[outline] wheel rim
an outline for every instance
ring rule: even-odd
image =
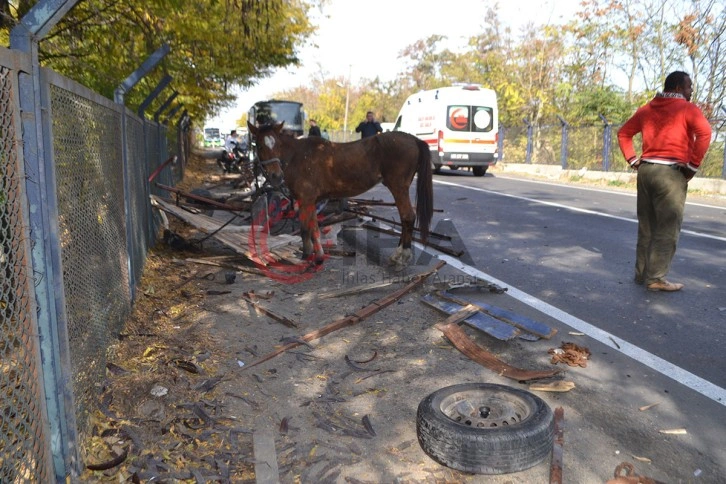
[[[461,425],[485,429],[506,427],[519,424],[527,419],[530,415],[530,406],[527,400],[511,393],[499,392],[490,393],[478,391],[462,391],[443,398],[440,405],[441,412],[454,422]]]

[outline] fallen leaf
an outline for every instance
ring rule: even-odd
[[[663,430],[658,431],[663,434],[681,435],[686,434],[687,434],[687,430],[684,428],[679,428],[675,429],[671,429]]]

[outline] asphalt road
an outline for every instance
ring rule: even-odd
[[[726,359],[722,353],[726,337],[726,206],[717,200],[688,203],[681,237],[669,279],[684,283],[685,289],[677,293],[652,293],[632,283],[637,225],[634,193],[490,176],[483,177],[444,175],[436,176],[436,207],[444,210],[438,217],[451,219],[471,258],[470,265],[518,289],[666,360],[722,388],[726,388]]]
[[[689,197],[681,238],[669,278],[687,285],[679,293],[652,293],[632,282],[637,226],[634,193],[491,175],[481,178],[445,170],[435,178],[435,207],[442,211],[434,215],[433,230],[455,236],[452,245],[465,248],[467,253],[457,260],[449,257],[450,265],[508,288],[509,308],[558,327],[561,336],[573,332],[585,333],[595,359],[579,403],[569,411],[596,435],[579,436],[588,453],[611,453],[620,444],[655,455],[662,465],[669,461],[672,468],[663,470],[671,482],[726,482],[726,366],[723,349],[726,338],[726,200]],[[660,428],[688,427],[688,435],[681,440],[657,436]],[[659,413],[638,416],[637,406],[654,401],[662,402]],[[363,196],[391,200],[388,191],[380,185]],[[397,219],[395,209],[384,215]],[[573,473],[585,472],[586,464]]]

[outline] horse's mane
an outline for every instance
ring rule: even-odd
[[[263,134],[267,132],[273,131],[275,127],[275,123],[266,123],[268,124],[259,125],[257,129],[259,134]]]

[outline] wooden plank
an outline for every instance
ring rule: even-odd
[[[255,461],[255,473],[256,483],[261,484],[277,484],[279,482],[279,472],[273,432],[267,428],[263,428],[253,432],[253,449]]]
[[[551,328],[545,324],[540,322],[501,308],[476,300],[471,300],[459,297],[446,291],[440,291],[438,294],[444,299],[461,305],[474,304],[478,306],[482,312],[516,327],[545,339],[549,339],[557,333],[556,329]]]
[[[520,330],[510,325],[477,310],[477,312],[466,318],[463,322],[468,325],[500,340],[506,341],[514,338],[520,334]],[[439,299],[429,294],[420,298],[424,303],[446,314],[453,314],[467,306],[466,304],[459,304]]]

